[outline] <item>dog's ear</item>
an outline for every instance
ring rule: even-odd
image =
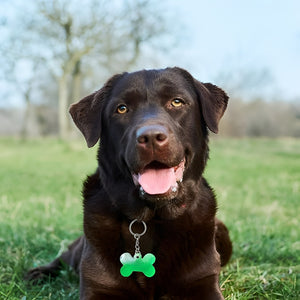
[[[72,104],[69,110],[70,113],[74,122],[84,136],[87,143],[88,147],[92,147],[96,144],[100,137],[101,131],[101,118],[104,102],[104,101],[110,94],[113,87],[117,80],[123,74],[118,74],[110,78],[102,88],[88,96],[85,97],[78,102],[74,104]]]
[[[194,79],[194,83],[197,91],[200,98],[200,103],[202,110],[204,119],[208,128],[214,133],[218,133],[218,124],[226,109],[229,97],[227,95],[222,89],[210,83],[202,83]]]
[[[214,133],[218,133],[218,124],[226,109],[229,97],[227,95],[222,89],[210,83],[203,83],[197,80],[187,71],[180,68],[176,67],[171,69],[181,74],[188,82],[192,84],[196,91],[200,104],[205,123],[208,128]]]
[[[85,97],[78,102],[74,104],[72,104],[69,110],[74,122],[84,136],[86,140],[88,147],[92,147],[96,144],[100,137],[101,121],[101,112],[103,99],[101,99],[101,90],[95,92],[90,95]]]

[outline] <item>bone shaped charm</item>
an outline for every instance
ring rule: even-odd
[[[150,277],[154,276],[155,272],[155,269],[153,265],[156,259],[154,255],[150,253],[146,254],[143,258],[140,254],[136,254],[132,257],[130,253],[123,253],[120,258],[120,261],[123,265],[120,270],[121,275],[124,277],[129,277],[134,271],[137,272],[142,272],[145,276]]]

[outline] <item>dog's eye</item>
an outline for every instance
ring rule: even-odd
[[[171,101],[171,105],[174,107],[180,107],[184,104],[183,100],[179,99],[180,98],[176,98]]]
[[[118,106],[116,111],[117,111],[118,114],[123,114],[128,112],[128,109],[126,105],[122,104]]]

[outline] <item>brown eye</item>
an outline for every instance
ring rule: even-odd
[[[119,114],[123,114],[128,112],[128,109],[126,105],[122,104],[123,105],[119,105],[117,108],[117,113]]]
[[[180,107],[184,104],[182,100],[178,98],[175,99],[171,101],[171,105],[174,107]]]

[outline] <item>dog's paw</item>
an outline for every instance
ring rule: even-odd
[[[35,268],[34,268],[30,270],[25,274],[24,279],[24,280],[28,281],[33,284],[37,284],[42,283],[46,281],[50,278],[56,277],[58,275],[59,271],[57,268],[55,268],[47,266],[43,266]]]

